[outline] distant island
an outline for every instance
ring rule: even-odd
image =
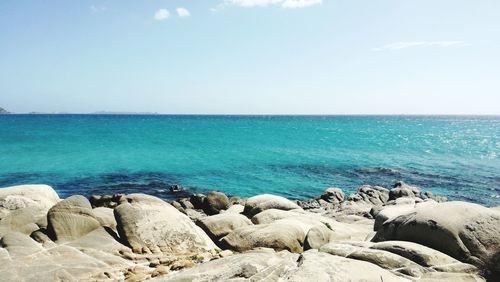
[[[6,110],[0,107],[0,114],[8,114],[11,113]]]

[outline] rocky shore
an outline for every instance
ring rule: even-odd
[[[355,193],[346,196],[340,188],[330,188],[317,198],[306,201],[296,201],[273,195],[259,195],[246,199],[230,197],[220,192],[211,192],[205,195],[198,194],[169,203],[153,196],[142,194],[81,196],[76,195],[63,199],[48,185],[28,185],[0,188],[0,281],[292,281],[500,281],[500,207],[490,208],[471,203],[450,201],[402,182],[397,182],[392,189],[375,186],[363,186]]]

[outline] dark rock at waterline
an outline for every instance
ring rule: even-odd
[[[193,194],[195,195],[191,195],[190,200],[195,209],[202,209],[203,207],[203,203],[206,196],[202,194]]]
[[[229,203],[229,198],[224,194],[225,193],[212,191],[207,194],[203,201],[203,210],[204,210],[206,214],[211,215],[218,214],[221,210],[225,210],[229,208],[231,205],[230,201]]]
[[[337,204],[343,201],[345,197],[343,191],[339,188],[329,188],[327,189],[326,189],[324,194],[321,197],[321,199],[325,200],[325,201],[330,203]]]
[[[89,197],[89,201],[91,204],[93,208],[100,207],[114,208],[115,207],[120,204],[120,203],[124,198],[124,194],[115,194],[113,195],[93,195]]]
[[[170,185],[169,189],[171,193],[176,193],[180,192],[184,190],[183,187],[177,184],[173,184],[175,185]]]

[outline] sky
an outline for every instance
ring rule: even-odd
[[[138,112],[154,112],[168,114],[500,114],[500,1],[496,0],[164,0],[91,0],[70,1],[66,0],[0,0],[0,106],[12,112],[62,112],[89,113],[97,111]]]

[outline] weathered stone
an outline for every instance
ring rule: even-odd
[[[89,201],[84,197],[80,195],[74,195],[58,203],[49,210],[47,214],[48,225],[47,228],[48,233],[54,240],[61,241],[68,241],[76,239],[96,229],[102,225],[99,222],[95,217]]]
[[[349,235],[335,233],[334,231],[327,227],[326,223],[325,225],[319,225],[315,226],[310,229],[307,234],[304,241],[304,250],[313,249],[318,249],[322,246],[326,244],[331,242],[343,240],[350,239]]]
[[[228,213],[220,214],[211,216],[200,219],[197,223],[213,240],[217,241],[231,232],[236,229],[244,226],[253,225],[251,221],[246,217],[240,214]]]
[[[344,196],[345,198],[343,191],[339,188],[327,188],[325,192],[320,198],[330,203],[337,204],[343,201],[344,201]]]
[[[29,235],[34,231],[41,227],[46,227],[47,222],[46,215],[48,210],[54,205],[60,201],[59,197],[55,191],[49,186],[45,185],[23,185],[3,188],[0,189],[0,237],[4,234],[17,231]]]
[[[207,194],[203,201],[203,209],[208,215],[212,215],[217,214],[222,210],[225,210],[229,208],[231,204],[230,203],[228,197],[224,194],[225,193],[212,191]]]
[[[297,253],[302,252],[302,243],[305,237],[305,234],[301,228],[293,225],[274,223],[272,224],[266,224],[246,226],[236,229],[221,239],[220,244],[225,249],[229,249],[241,252],[250,250],[259,247],[272,248],[276,250],[286,250]]]
[[[215,245],[207,235],[186,216],[167,203],[155,197],[142,194],[131,194],[126,197],[128,203],[123,203],[116,207],[114,211],[117,224],[117,228],[121,238],[129,244],[135,252],[139,253],[146,252],[167,252],[173,255],[186,255],[214,249]]]
[[[268,209],[288,210],[297,209],[301,208],[295,203],[287,199],[280,196],[273,195],[267,194],[259,195],[247,199],[245,206],[244,213],[250,217],[256,214]]]
[[[462,261],[470,263],[494,273],[500,273],[500,266],[498,262],[500,246],[500,212],[471,203],[459,202],[447,202],[433,205],[423,203],[418,205],[414,210],[386,221],[378,231],[373,241],[400,240],[415,242],[436,249]]]
[[[224,281],[279,281],[280,277],[284,277],[288,270],[296,267],[296,261],[299,255],[286,252],[282,252],[276,253],[272,250],[266,249],[259,249],[243,253],[229,256],[198,265],[193,268],[187,269],[165,276],[158,277],[152,280],[156,282],[165,281]]]

